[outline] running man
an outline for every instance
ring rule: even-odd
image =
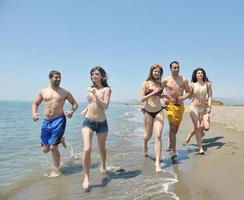
[[[169,123],[169,146],[168,151],[172,152],[171,157],[174,158],[177,156],[176,147],[176,135],[178,131],[183,115],[184,111],[184,106],[183,101],[188,98],[189,98],[190,94],[190,91],[187,79],[179,75],[180,67],[178,61],[174,61],[170,63],[171,76],[166,77],[162,82],[163,88],[166,88],[167,96],[166,98],[163,98],[165,102],[167,111],[167,115]]]
[[[60,175],[60,169],[59,171],[60,163],[60,153],[58,149],[59,142],[65,146],[63,135],[64,135],[66,123],[66,117],[71,118],[76,109],[77,109],[78,105],[76,101],[73,97],[70,92],[60,87],[59,87],[61,79],[61,73],[54,70],[49,73],[50,86],[41,90],[36,99],[32,105],[32,115],[33,121],[37,121],[39,118],[39,114],[37,111],[40,104],[44,101],[44,114],[46,118],[44,119],[41,130],[41,137],[40,135],[41,140],[42,150],[45,154],[51,151],[52,155],[53,167],[54,168],[49,177],[56,177]],[[67,99],[72,106],[71,110],[64,114],[64,109],[63,111],[64,104]]]

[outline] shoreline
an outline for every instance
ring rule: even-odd
[[[197,153],[198,149],[195,137],[192,138],[189,145],[185,146],[182,145],[193,125],[189,115],[189,105],[185,105],[185,111],[181,126],[177,135],[177,149],[179,154],[177,164],[172,164],[173,171],[177,174],[179,181],[175,185],[171,186],[171,190],[182,200],[189,200],[193,199],[202,200],[237,199],[242,199],[244,195],[243,187],[244,183],[244,173],[242,167],[244,164],[244,124],[242,123],[244,120],[244,106],[212,106],[211,120],[210,125],[210,130],[206,132],[203,142],[203,146],[205,150],[205,155],[198,155]],[[134,104],[129,106],[139,110],[143,106]],[[181,153],[187,151],[187,155],[182,156]],[[163,156],[170,157],[166,152]],[[169,134],[164,131],[164,137]],[[166,116],[165,117],[165,123],[168,123]],[[187,166],[191,164],[191,168]]]
[[[178,182],[169,187],[169,191],[173,192],[182,200],[208,200],[231,199],[241,199],[244,195],[242,188],[244,184],[244,174],[242,167],[244,164],[244,128],[241,123],[244,119],[244,115],[239,114],[244,112],[244,107],[226,106],[213,106],[212,109],[210,130],[206,134],[203,145],[205,150],[205,155],[198,155],[195,138],[193,137],[189,145],[185,146],[182,145],[188,133],[191,129],[193,125],[189,116],[188,106],[186,104],[186,108],[181,126],[177,135],[177,144],[178,156],[177,161],[174,165],[171,160],[168,152],[164,152],[167,146],[163,145],[163,170],[169,170],[175,173],[178,178]],[[28,199],[28,195],[37,195],[40,199],[49,189],[52,195],[58,195],[60,192],[60,199],[63,199],[62,194],[68,195],[71,199],[76,199],[80,197],[80,188],[81,176],[80,171],[82,168],[80,161],[76,162],[72,166],[73,172],[70,174],[66,174],[57,179],[46,179],[46,177],[41,177],[37,180],[23,183],[22,187],[17,190],[13,189],[7,196],[1,196],[1,199]],[[120,165],[127,165],[136,172],[133,176],[137,177],[140,170],[140,165],[133,165],[133,163],[124,162]],[[147,159],[136,157],[140,159],[140,163],[144,163],[146,167],[145,173],[152,168],[153,162]],[[109,185],[102,186],[104,191],[110,191],[112,185],[107,183]],[[140,111],[141,105],[126,105]],[[163,138],[167,138],[168,130],[164,128],[163,133]],[[150,177],[153,178],[159,176],[150,172]],[[59,191],[60,187],[64,187],[65,191]],[[89,195],[98,195],[99,191],[96,192]],[[160,196],[155,197],[151,199],[160,199]],[[96,175],[99,180],[101,175]],[[151,147],[153,146],[153,138],[152,140]],[[166,117],[164,122],[167,123]],[[153,147],[151,151],[153,154]],[[51,188],[55,189],[54,192]]]

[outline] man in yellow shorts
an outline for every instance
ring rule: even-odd
[[[183,104],[175,104],[170,102],[169,101],[166,105],[168,121],[172,124],[176,124],[180,125],[184,112],[185,109]]]
[[[178,131],[183,115],[184,111],[184,106],[183,101],[188,98],[189,98],[190,94],[190,90],[189,88],[188,81],[186,78],[179,75],[179,69],[180,69],[178,61],[174,61],[170,63],[171,76],[166,77],[162,82],[163,86],[163,88],[166,88],[167,97],[162,99],[165,101],[167,111],[167,115],[169,123],[169,146],[168,151],[172,152],[171,157],[174,158],[177,156],[176,149],[176,135]]]

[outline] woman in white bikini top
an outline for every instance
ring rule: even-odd
[[[208,95],[208,88],[207,83],[203,82],[192,82],[190,85],[190,87],[192,91],[192,99],[191,108],[194,109],[202,110],[200,112],[205,110],[207,106],[206,102]]]
[[[97,66],[92,68],[90,72],[92,82],[92,86],[89,88],[88,93],[87,99],[89,103],[87,107],[84,112],[82,110],[82,115],[84,115],[82,126],[83,146],[82,162],[83,164],[84,178],[82,186],[86,192],[90,187],[90,171],[91,155],[92,137],[95,132],[97,136],[98,146],[100,153],[101,163],[100,170],[102,174],[106,173],[106,143],[108,131],[108,123],[107,123],[105,111],[108,107],[110,102],[111,90],[107,83],[107,75],[105,71],[102,67]]]
[[[204,135],[204,129],[205,131],[209,130],[211,108],[212,94],[211,84],[207,78],[205,70],[201,68],[198,68],[193,71],[192,78],[190,86],[191,92],[192,102],[190,106],[190,116],[192,120],[194,127],[190,133],[188,135],[186,140],[184,144],[185,145],[189,143],[192,136],[196,134],[196,138],[199,148],[199,153],[204,155],[204,151],[202,147],[202,138]]]
[[[211,111],[212,92],[211,85],[206,75],[206,73],[202,68],[198,68],[193,72],[192,79],[190,85],[192,101],[191,106],[191,108],[197,108],[205,110],[209,112]]]

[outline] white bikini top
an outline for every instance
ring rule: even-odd
[[[89,103],[96,102],[96,100],[93,96],[91,92],[90,93],[88,90],[87,99]],[[105,93],[106,92],[102,89],[100,89],[98,92],[98,97],[103,98],[103,97]]]
[[[197,98],[206,99],[207,95],[208,95],[208,91],[207,84],[205,83],[202,85],[197,82],[195,83],[191,83],[191,85],[193,89],[193,97]]]

